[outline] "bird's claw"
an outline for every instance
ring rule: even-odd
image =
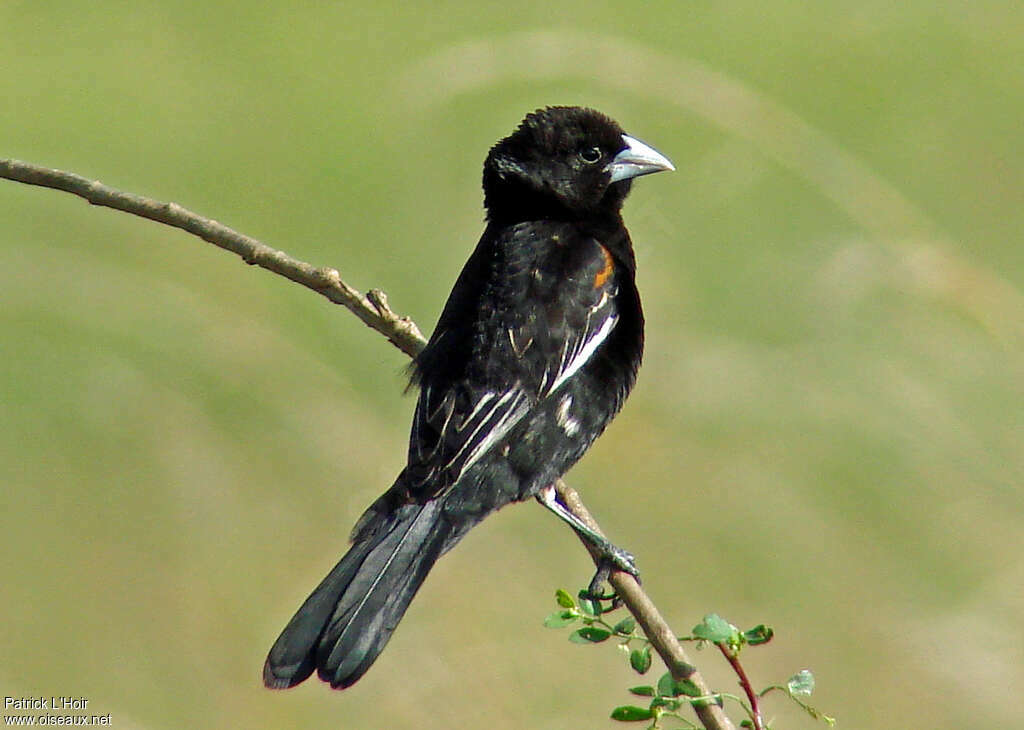
[[[626,572],[640,582],[639,572],[635,564],[635,557],[627,551],[616,546],[612,546],[599,558],[597,570],[584,593],[586,599],[597,602],[604,601],[610,601],[612,606],[607,610],[613,610],[621,606],[621,599],[613,589],[608,595],[602,591],[602,586],[606,584],[613,570]]]

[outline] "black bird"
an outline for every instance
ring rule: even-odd
[[[268,688],[290,688],[314,672],[337,689],[357,682],[380,654],[433,564],[483,518],[508,503],[536,497],[601,549],[610,565],[635,573],[631,556],[588,531],[556,499],[552,484],[580,458],[620,409],[635,380],[643,350],[643,315],[634,280],[635,256],[619,211],[635,176],[675,169],[664,156],[624,133],[617,123],[595,110],[553,106],[528,115],[513,134],[497,143],[486,158],[483,175],[487,228],[457,280],[429,342],[414,363],[412,381],[421,389],[412,425],[407,464],[391,488],[373,503],[353,528],[351,548],[295,614],[270,651],[264,667],[264,682]]]

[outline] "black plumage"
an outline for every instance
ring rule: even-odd
[[[635,257],[619,211],[635,176],[672,168],[665,158],[623,132],[615,122],[594,110],[553,106],[528,115],[514,133],[493,146],[485,162],[483,182],[488,219],[486,230],[457,280],[428,345],[415,361],[413,382],[421,388],[412,426],[407,465],[391,487],[366,511],[352,532],[352,547],[296,613],[271,650],[264,668],[264,682],[273,689],[294,686],[314,672],[337,689],[358,681],[381,652],[434,562],[487,514],[511,502],[538,496],[579,459],[621,407],[635,380],[643,349],[643,314],[634,281]]]

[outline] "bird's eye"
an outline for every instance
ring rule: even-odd
[[[602,156],[602,152],[599,146],[594,146],[592,147],[583,149],[579,151],[579,155],[580,159],[589,164],[593,164],[599,161]]]

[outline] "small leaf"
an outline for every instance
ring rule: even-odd
[[[638,674],[645,674],[650,668],[652,663],[651,648],[648,644],[641,649],[634,649],[630,655],[630,665]]]
[[[596,643],[603,642],[611,636],[611,632],[605,629],[589,626],[591,627],[584,627],[575,631],[569,636],[569,640],[575,643]]]
[[[800,671],[788,679],[787,686],[790,694],[810,696],[813,692],[815,685],[814,677],[811,671],[806,669]]]
[[[693,628],[692,633],[697,638],[716,643],[729,641],[733,636],[736,628],[716,614],[710,614],[704,617],[704,620]]]
[[[678,694],[690,697],[698,697],[702,694],[699,688],[689,679],[682,680],[677,680],[676,685],[676,689]]]
[[[675,680],[670,673],[666,673],[659,679],[658,686],[658,694],[662,696],[671,697],[676,697],[683,695],[690,697],[700,697],[701,693],[698,687],[689,679]]]
[[[604,641],[612,636],[612,633],[606,629],[595,627],[588,627],[582,630],[585,637],[590,641],[595,643]]]
[[[561,610],[548,615],[544,620],[543,625],[549,628],[561,628],[576,622],[579,617],[578,613],[574,610]]]
[[[759,624],[753,628],[743,632],[743,636],[747,643],[752,646],[768,643],[773,638],[774,634],[773,630],[763,624]]]
[[[675,696],[674,691],[675,681],[669,672],[667,672],[659,678],[657,685],[657,691],[660,696],[666,696],[670,697]]]
[[[753,723],[749,720],[744,720],[740,722],[740,727],[745,729],[749,728],[753,728]]]
[[[556,601],[558,605],[564,608],[575,608],[576,604],[571,595],[566,591],[562,589],[557,589],[555,595]]]
[[[653,718],[654,714],[650,709],[627,705],[615,708],[611,714],[611,719],[624,722],[631,722],[648,720]]]
[[[619,634],[631,634],[634,630],[636,626],[636,622],[634,618],[630,617],[627,617],[617,623],[613,628],[613,632]]]
[[[582,590],[578,593],[579,603],[579,608],[586,614],[590,616],[599,616],[602,612],[600,603],[592,600],[586,597],[587,595],[586,591]]]
[[[628,691],[633,694],[638,696],[653,697],[655,696],[655,690],[653,686],[638,686],[630,688]]]

